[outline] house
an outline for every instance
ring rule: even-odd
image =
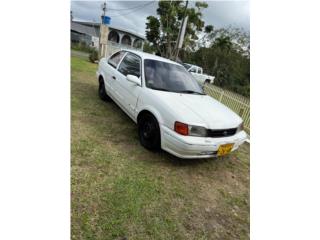
[[[144,40],[145,42],[145,37],[130,30],[119,28],[109,25],[109,31],[108,38],[107,51],[106,55],[108,56],[121,49],[126,49],[143,50]],[[99,45],[100,23],[91,22],[77,21],[71,20],[71,42],[75,43],[84,42],[89,46],[94,47],[98,49]]]
[[[77,22],[72,21],[71,24],[71,42],[76,43],[84,42],[89,46],[97,48],[99,48],[99,29],[95,28],[97,27],[82,24]]]

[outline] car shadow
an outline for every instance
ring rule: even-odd
[[[183,166],[190,166],[195,165],[193,166],[204,164],[210,162],[215,161],[219,158],[215,157],[209,158],[205,158],[187,159],[179,158],[161,149],[158,153],[162,158],[166,160],[166,162],[174,166],[180,167]]]

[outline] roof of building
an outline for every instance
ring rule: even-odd
[[[144,40],[146,39],[143,35],[139,34],[139,33],[124,29],[123,28],[115,27],[111,25],[110,27],[109,25],[110,29],[113,29],[121,31],[125,33],[128,33],[141,39]]]
[[[142,39],[144,40],[146,39],[145,36],[142,35],[136,32],[129,30],[124,29],[122,28],[116,27],[111,24],[112,25],[108,25],[110,29],[113,29],[121,31],[125,33],[128,33],[132,35]],[[72,23],[76,23],[80,25],[85,26],[92,27],[90,26],[100,27],[100,23],[84,21],[77,20],[73,20]]]
[[[84,25],[77,22],[72,21],[71,24],[71,30],[74,31],[85,34],[92,36],[99,37],[99,34],[93,26],[89,27],[91,26]]]

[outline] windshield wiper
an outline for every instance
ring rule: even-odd
[[[170,90],[163,88],[159,88],[151,87],[151,89],[156,90],[164,91],[168,91],[169,93]]]
[[[179,91],[179,93],[188,93],[193,94],[206,95],[204,93],[198,92],[191,90],[181,90],[183,91]]]
[[[151,87],[151,89],[156,90],[171,92],[182,93],[187,93],[194,94],[205,95],[204,93],[198,92],[191,90],[174,91],[168,90],[170,89],[161,88]]]

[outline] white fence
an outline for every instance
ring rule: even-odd
[[[205,92],[209,95],[216,99],[231,109],[236,113],[243,119],[244,123],[244,127],[247,132],[250,133],[250,100],[247,98],[241,95],[225,90],[214,85],[210,85],[206,84],[204,88]]]

